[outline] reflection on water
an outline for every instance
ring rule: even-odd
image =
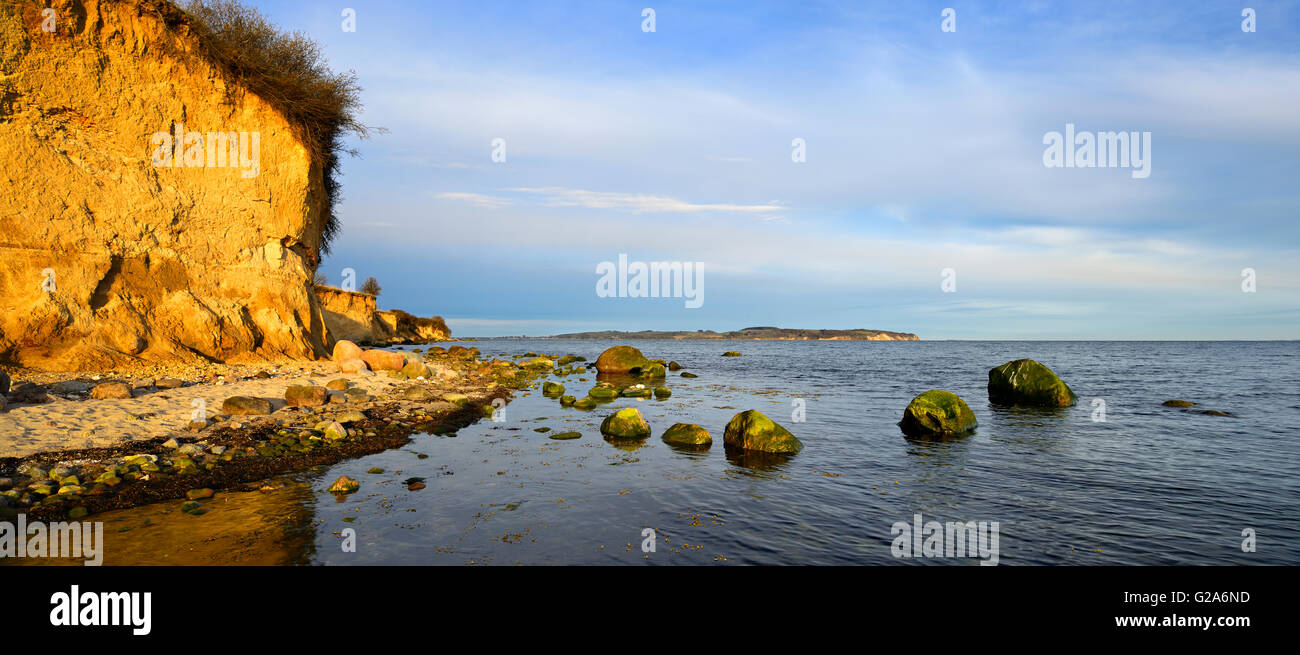
[[[736,448],[726,447],[724,451],[728,462],[735,466],[739,467],[748,473],[759,474],[779,473],[786,469],[788,464],[798,455],[787,453],[771,453],[751,451]]]
[[[267,484],[264,491],[239,491],[222,493],[201,502],[206,514],[194,515],[181,512],[182,499],[92,515],[82,521],[103,523],[104,553],[102,564],[106,566],[231,565],[253,566],[306,564],[312,560],[316,527],[311,518],[312,495],[311,485],[291,480],[277,480]],[[20,559],[5,562],[20,565],[83,565],[83,559],[61,558]]]

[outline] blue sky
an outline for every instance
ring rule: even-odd
[[[927,339],[1290,339],[1300,337],[1300,6],[1295,2],[1247,2],[1256,12],[1256,33],[1242,32],[1242,3],[1212,2],[536,2],[253,2],[283,29],[304,31],[322,44],[333,68],[355,70],[363,87],[364,121],[389,131],[356,144],[363,156],[344,162],[343,231],[322,270],[335,282],[344,268],[381,280],[381,306],[444,316],[458,336],[535,335],[602,329],[735,329],[752,325],[907,330]],[[1151,132],[1151,176],[1140,180],[1121,168],[1046,168],[1043,136],[1069,123],[1081,131]],[[622,254],[632,260],[703,262],[705,294],[702,307],[688,310],[680,298],[600,298],[595,267]],[[806,163],[790,161],[794,138],[806,140]],[[956,10],[956,33],[940,30],[946,6]],[[492,162],[492,140],[506,139],[506,162]],[[356,32],[341,29],[344,7],[356,9]],[[1242,270],[1255,270],[1256,293],[1242,292]],[[641,31],[645,6],[655,9],[655,33]],[[956,271],[956,292],[941,290],[943,269]]]

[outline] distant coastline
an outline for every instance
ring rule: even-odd
[[[919,341],[917,334],[879,330],[857,329],[794,329],[763,326],[725,332],[717,332],[710,330],[684,331],[596,331],[532,337],[494,337],[498,339],[567,339],[590,340],[797,340],[842,341],[860,340],[867,341]]]

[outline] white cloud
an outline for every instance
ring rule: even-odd
[[[540,195],[545,205],[552,207],[578,207],[594,209],[619,209],[639,213],[686,213],[719,212],[759,214],[766,215],[786,209],[774,201],[760,204],[694,203],[674,198],[650,194],[607,192],[550,187],[546,188],[515,188],[510,191]]]
[[[465,192],[445,192],[435,194],[435,198],[464,202],[477,207],[492,209],[496,209],[508,206],[512,204],[511,200],[503,198],[475,193]]]

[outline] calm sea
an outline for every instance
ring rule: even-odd
[[[421,435],[406,447],[334,466],[317,480],[312,512],[319,522],[310,562],[331,564],[976,564],[972,558],[895,559],[891,549],[894,523],[972,521],[999,524],[999,564],[1107,565],[1118,564],[1300,564],[1300,342],[734,342],[633,341],[649,357],[678,361],[699,378],[667,377],[673,395],[667,401],[622,399],[589,412],[563,407],[534,390],[508,404],[503,422],[482,421],[451,436]],[[987,369],[1017,358],[1033,358],[1053,368],[1080,396],[1076,407],[1057,410],[1007,409],[987,403]],[[980,423],[973,435],[946,442],[909,441],[896,425],[911,397],[932,387],[954,391],[968,402]],[[792,431],[805,444],[804,452],[783,461],[752,461],[728,455],[722,446],[723,427],[734,414],[756,408]],[[488,356],[537,353],[582,355],[593,361],[612,341],[484,340],[471,343]],[[600,420],[624,405],[640,407],[655,433],[639,447],[610,444],[599,435]],[[714,434],[714,447],[703,453],[675,450],[658,437],[676,422],[698,423]],[[363,491],[338,501],[324,489],[340,473],[363,480]],[[579,398],[595,383],[594,374],[557,379]],[[349,526],[356,531],[357,552],[342,553],[337,532]],[[556,442],[535,428],[582,432],[578,440]],[[1161,406],[1169,398],[1197,402],[1190,411]],[[407,492],[403,480],[424,477],[427,489]],[[642,552],[648,528],[654,530],[655,552]],[[1209,416],[1199,410],[1227,411],[1232,417]],[[725,350],[739,350],[743,357],[721,357]],[[1254,553],[1241,547],[1254,534]]]

